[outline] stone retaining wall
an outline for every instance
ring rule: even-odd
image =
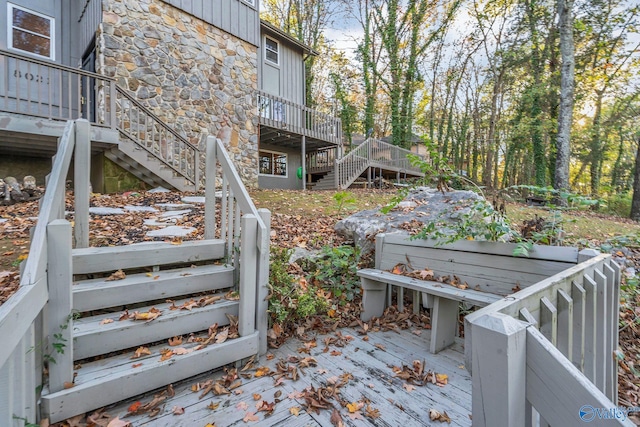
[[[257,87],[257,48],[201,20],[159,0],[103,0],[103,19],[97,40],[97,68],[99,73],[114,77],[122,88],[127,88],[145,106],[202,150],[201,171],[204,167],[204,134],[217,135],[224,122],[230,123],[233,129],[228,150],[245,184],[251,187],[257,187],[258,163],[258,121],[255,95]]]

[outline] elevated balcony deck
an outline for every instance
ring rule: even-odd
[[[342,142],[342,124],[339,118],[326,114],[308,107],[262,91],[258,91],[258,111],[261,128],[260,141],[264,143],[283,146],[291,148],[300,147],[304,135],[306,149],[310,151],[329,146],[340,146]]]

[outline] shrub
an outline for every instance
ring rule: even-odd
[[[318,292],[317,287],[309,286],[304,278],[297,277],[289,272],[289,259],[293,250],[271,246],[269,285],[270,293],[268,303],[268,309],[271,323],[277,323],[283,325],[291,325],[310,316],[326,313],[329,303],[322,292]]]
[[[316,260],[314,269],[309,276],[308,281],[314,285],[331,291],[331,293],[343,303],[346,301],[352,301],[360,291],[360,281],[356,273],[359,256],[359,250],[352,246],[343,245],[338,247],[325,246],[322,250],[322,255]]]

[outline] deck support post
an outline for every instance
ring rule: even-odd
[[[257,231],[258,225],[257,218],[252,214],[246,214],[241,218],[242,235],[240,261],[240,281],[239,288],[240,294],[238,331],[240,336],[246,336],[255,332],[256,289],[257,278],[256,263],[258,254],[257,237]]]
[[[89,216],[90,194],[90,175],[91,153],[90,130],[89,122],[85,119],[80,119],[75,121],[75,139],[74,162],[74,190],[75,212],[74,216],[75,220],[74,224],[75,244],[75,248],[84,248],[89,247]],[[61,207],[64,211],[64,202]]]
[[[204,239],[214,239],[216,226],[215,215],[215,210],[216,166],[217,161],[216,156],[216,139],[212,136],[208,136],[206,140],[205,155],[206,158],[205,163],[205,226]]]
[[[258,212],[266,229],[263,236],[264,244],[261,244],[260,252],[258,255],[258,287],[256,295],[256,328],[259,333],[259,355],[267,353],[268,307],[268,297],[269,291],[268,287],[269,275],[270,249],[269,249],[271,222],[271,212],[267,209],[261,207]]]
[[[302,190],[306,190],[306,179],[305,181],[306,173],[306,137],[303,133],[301,143],[301,152],[302,182]]]
[[[72,298],[72,258],[71,254],[72,242],[71,224],[67,220],[59,219],[51,222],[47,227],[47,252],[48,260],[47,271],[49,290],[48,329],[49,353],[56,363],[49,363],[49,389],[51,393],[60,391],[65,388],[65,383],[71,384],[73,380],[73,339],[72,335],[73,327]],[[51,347],[56,344],[56,349]]]
[[[472,410],[474,427],[507,426],[525,426],[526,390],[526,356],[527,324],[502,313],[491,313],[474,320],[470,327],[473,338]]]

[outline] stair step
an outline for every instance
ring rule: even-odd
[[[145,313],[154,308],[161,311],[161,315],[150,321],[124,320],[119,322],[122,311],[81,318],[73,322],[74,354],[74,359],[78,360],[125,349],[148,343],[205,330],[215,323],[219,325],[227,325],[229,321],[226,315],[238,316],[238,301],[224,300],[224,293],[219,293],[214,295],[222,298],[213,304],[202,307],[195,307],[190,310],[176,309],[170,310],[171,306],[179,307],[190,299],[144,307],[129,310],[129,315],[134,312]],[[112,319],[112,323],[103,323],[107,319]]]
[[[218,238],[208,240],[186,241],[179,245],[175,245],[165,242],[144,242],[125,246],[109,247],[96,247],[77,249],[73,249],[73,274],[82,274],[114,271],[114,268],[126,269],[168,264],[189,263],[199,261],[220,259],[224,257],[226,243]]]
[[[121,280],[108,281],[104,279],[94,279],[81,281],[73,285],[73,306],[76,311],[83,312],[147,301],[162,299],[201,292],[206,292],[233,286],[233,267],[221,265],[205,265],[192,268],[191,267],[147,273],[132,274]]]
[[[258,350],[258,332],[249,335],[227,341],[221,344],[213,344],[203,349],[182,355],[175,355],[166,361],[161,361],[160,349],[168,348],[167,344],[150,347],[152,355],[132,360],[129,353],[85,364],[78,370],[74,387],[42,396],[42,406],[44,414],[53,423],[126,399],[211,370],[256,354]],[[180,346],[188,350],[196,347],[200,343],[192,343]],[[135,368],[132,366],[142,364]]]

